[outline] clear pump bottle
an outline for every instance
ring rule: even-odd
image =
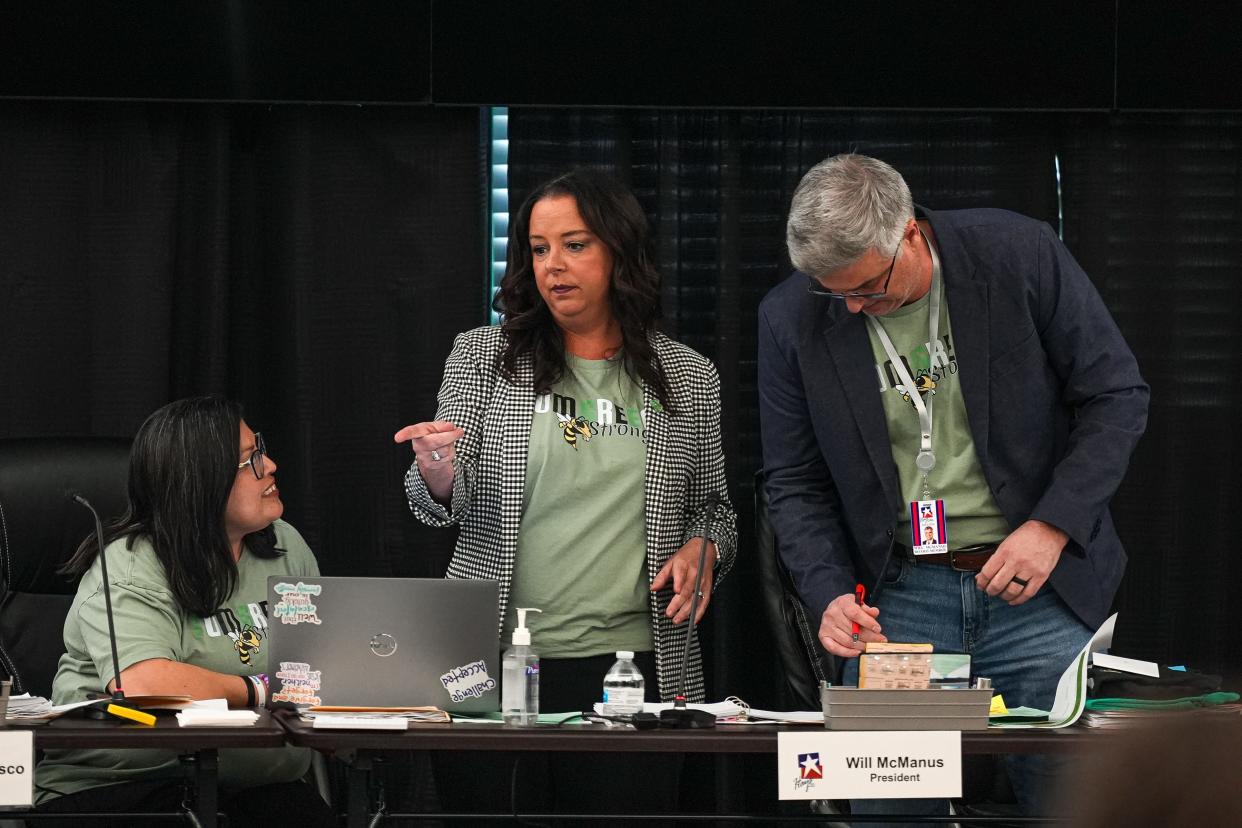
[[[531,636],[526,624],[526,612],[542,612],[534,608],[517,608],[518,624],[513,633],[511,647],[504,653],[502,661],[502,713],[505,724],[513,726],[532,726],[538,723],[539,705],[539,659],[531,644]]]

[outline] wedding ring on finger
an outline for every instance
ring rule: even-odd
[[[1026,588],[1028,584],[1028,580],[1015,576],[1011,578],[1010,585],[1017,584],[1019,587],[1020,591]]]
[[[438,462],[444,459],[442,455],[436,450],[432,450],[430,453],[431,458],[434,462]]]

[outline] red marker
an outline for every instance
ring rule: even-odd
[[[856,605],[861,608],[863,606],[866,590],[865,586],[861,583],[857,583],[855,590],[855,595]],[[858,643],[860,635],[860,627],[858,621],[852,622],[852,639],[854,643]]]

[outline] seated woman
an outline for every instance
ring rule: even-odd
[[[316,559],[296,529],[280,520],[283,508],[275,482],[276,463],[267,454],[263,439],[243,421],[241,405],[212,396],[175,401],[154,412],[140,428],[131,449],[127,512],[105,531],[105,541],[122,685],[126,695],[187,695],[197,699],[225,698],[231,708],[261,705],[266,695],[267,577],[318,575]],[[67,814],[89,811],[178,811],[183,799],[182,770],[176,753],[166,750],[83,750],[49,751],[36,770],[36,800],[39,810]],[[328,806],[303,780],[311,760],[310,750],[285,748],[220,751],[219,770],[223,809],[232,824],[270,824],[296,813],[300,824],[334,825]],[[82,577],[64,627],[65,647],[53,685],[53,703],[64,704],[113,689],[113,667],[97,543],[92,534],[65,567],[65,572]]]
[[[412,445],[415,460],[406,477],[406,494],[415,517],[431,526],[461,525],[448,577],[497,579],[500,583],[499,629],[507,646],[516,624],[516,607],[538,607],[543,613],[528,619],[540,665],[541,708],[555,712],[587,710],[601,698],[602,682],[618,650],[635,651],[649,701],[671,701],[678,691],[692,597],[699,590],[698,617],[710,604],[713,587],[733,563],[736,519],[728,504],[720,428],[720,380],[710,360],[657,331],[662,291],[645,215],[631,191],[609,177],[583,168],[539,185],[511,219],[507,267],[495,305],[504,323],[459,334],[446,363],[435,420],[405,427],[394,438]],[[704,688],[698,641],[691,641],[685,692],[690,701],[703,701]],[[605,787],[625,806],[636,803],[635,787],[583,782],[589,805],[598,806]],[[554,773],[561,791],[573,790],[572,772],[601,773],[598,763],[572,758]],[[706,572],[697,571],[703,539],[707,540]],[[479,807],[479,796],[471,789],[460,804]],[[492,810],[508,809],[507,786]],[[441,780],[441,797],[456,804]],[[648,773],[637,787],[652,788]]]

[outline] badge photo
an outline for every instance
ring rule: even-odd
[[[911,502],[911,548],[915,556],[938,554],[944,554],[948,552],[947,530],[943,500],[924,500]]]

